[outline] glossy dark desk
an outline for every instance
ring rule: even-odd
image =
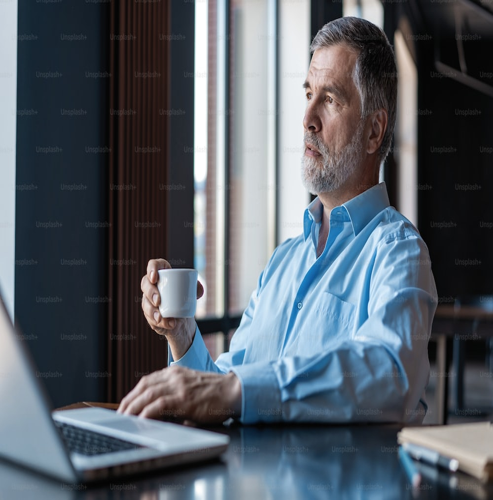
[[[250,500],[271,499],[388,499],[397,500],[419,498],[441,499],[488,498],[492,493],[474,479],[460,474],[457,484],[449,486],[450,476],[444,472],[434,479],[425,479],[419,491],[413,491],[399,462],[397,453],[396,434],[399,428],[395,426],[307,426],[251,427],[232,426],[214,429],[231,436],[230,447],[221,460],[149,474],[143,477],[133,477],[126,480],[93,486],[63,484],[0,462],[0,499],[48,499],[52,500],[73,499],[138,499],[147,500],[180,499],[246,499]]]

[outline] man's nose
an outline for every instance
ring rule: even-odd
[[[304,117],[303,124],[305,131],[309,131],[315,133],[320,132],[321,127],[321,123],[319,113],[317,112],[317,108],[316,103],[309,102],[306,108]]]

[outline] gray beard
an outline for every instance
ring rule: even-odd
[[[306,132],[304,136],[304,140],[314,145],[322,155],[319,157],[309,157],[303,154],[302,161],[302,180],[305,187],[312,194],[317,195],[321,193],[332,192],[339,189],[351,176],[355,171],[360,163],[362,155],[362,139],[364,124],[364,120],[361,120],[351,140],[341,151],[330,153],[328,148],[316,135]]]

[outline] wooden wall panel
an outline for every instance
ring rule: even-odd
[[[169,28],[170,9],[169,2],[139,2],[125,1],[111,3],[110,68],[110,153],[109,172],[110,194],[109,276],[110,304],[108,327],[108,369],[112,376],[108,378],[108,401],[117,402],[134,386],[143,374],[162,368],[167,365],[167,341],[149,328],[142,313],[140,283],[150,257],[164,257],[167,246],[166,208],[168,200],[168,134],[170,107],[168,102],[170,33]]]

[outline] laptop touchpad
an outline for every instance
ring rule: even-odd
[[[139,432],[154,431],[158,430],[163,431],[162,427],[155,425],[152,421],[141,419],[137,419],[118,418],[106,420],[106,419],[102,422],[93,422],[102,426],[120,430],[126,432],[134,433]]]
[[[177,445],[187,443],[199,443],[203,441],[210,441],[209,436],[205,436],[202,432],[187,427],[183,427],[177,424],[173,424],[161,422],[154,422],[150,419],[124,418],[116,418],[93,423],[97,425],[124,432],[134,436],[138,435],[159,440],[165,440],[168,445]]]

